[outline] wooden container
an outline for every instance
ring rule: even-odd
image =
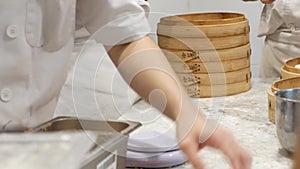
[[[281,78],[284,79],[293,77],[297,77],[300,76],[300,69],[294,67],[299,64],[300,64],[300,58],[293,58],[295,59],[291,59],[285,62],[286,63],[282,66],[281,71]]]
[[[291,77],[293,78],[281,79],[276,81],[272,83],[271,87],[268,91],[268,105],[269,119],[271,122],[275,123],[275,97],[274,93],[281,90],[293,88],[299,88],[300,86],[300,77]]]
[[[209,97],[230,95],[240,93],[249,90],[251,86],[250,58],[251,52],[249,41],[249,32],[250,30],[248,21],[243,14],[235,13],[198,13],[196,14],[190,14],[171,16],[161,18],[157,28],[158,44],[163,50],[167,58],[189,93],[191,97]]]

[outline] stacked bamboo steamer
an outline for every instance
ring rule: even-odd
[[[300,58],[295,58],[293,59],[287,60],[281,68],[281,78],[278,80],[272,83],[272,84],[268,91],[268,116],[270,121],[274,123],[275,123],[275,97],[274,93],[281,90],[293,88],[299,88],[300,86],[300,70],[299,66],[300,62]]]
[[[248,21],[243,14],[235,13],[197,13],[195,14],[187,14],[171,16],[161,18],[157,28],[158,44],[163,50],[171,65],[187,90],[188,94],[192,97],[208,97],[232,95],[246,91],[251,88],[250,56],[251,52],[249,40],[249,32],[250,30]]]

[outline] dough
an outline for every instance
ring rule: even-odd
[[[295,68],[300,69],[300,64],[298,64],[294,66]]]

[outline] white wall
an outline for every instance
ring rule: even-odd
[[[262,48],[264,39],[262,38],[258,38],[257,35],[262,4],[258,1],[252,2],[244,2],[241,0],[148,0],[151,6],[151,14],[149,18],[152,28],[153,33],[152,37],[155,38],[156,26],[159,21],[159,18],[167,15],[174,14],[188,13],[211,12],[234,12],[243,13],[249,21],[250,27],[250,42],[252,51],[251,60],[251,69],[253,77],[258,77],[258,71],[259,67],[261,52]]]

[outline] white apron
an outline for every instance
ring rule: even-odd
[[[300,0],[277,0],[270,4],[265,5],[261,15],[261,18],[259,32],[259,36],[266,36],[263,50],[262,55],[260,69],[260,77],[266,78],[269,77],[280,77],[280,69],[283,65],[285,61],[293,58],[300,57]]]

